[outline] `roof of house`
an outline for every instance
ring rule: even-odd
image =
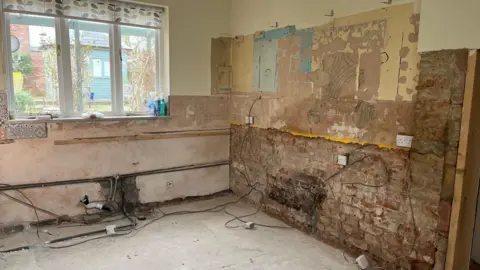
[[[110,47],[109,44],[109,38],[107,33],[103,33],[86,31],[81,31],[80,34],[80,39],[81,45],[89,45],[97,47],[102,47],[106,48]]]
[[[80,34],[80,39],[81,45],[85,45],[84,46],[88,45],[96,47],[105,48],[110,48],[109,37],[107,33],[94,32],[88,31],[81,31]],[[122,49],[130,49],[128,46],[127,47],[123,41],[122,42]]]

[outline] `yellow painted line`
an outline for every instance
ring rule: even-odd
[[[363,145],[367,144],[371,144],[373,143],[363,142],[359,141],[350,139],[340,138],[335,137],[316,134],[307,133],[303,133],[294,131],[286,130],[280,130],[278,131],[289,133],[295,136],[311,138],[320,138],[331,141],[338,142],[346,144],[358,144]],[[374,144],[376,145],[380,148],[391,149],[402,149],[397,147],[389,145],[383,144]],[[244,126],[244,124],[239,123],[235,122],[231,122],[232,125],[240,126]],[[266,128],[260,127],[255,125],[252,125],[253,127],[261,129],[268,129]]]

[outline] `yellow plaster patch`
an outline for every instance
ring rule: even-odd
[[[281,131],[289,133],[295,136],[305,137],[310,138],[320,138],[331,141],[343,143],[348,144],[360,144],[358,145],[372,144],[368,142],[363,142],[355,140],[350,139],[340,138],[329,136],[320,135],[318,134],[304,133],[282,129]],[[374,144],[376,145],[380,148],[389,149],[402,149],[395,146],[388,145],[384,144]],[[235,122],[231,122],[232,125],[240,126],[244,126],[245,125]],[[256,128],[263,129],[269,129],[267,128],[261,127],[256,125],[251,126]]]

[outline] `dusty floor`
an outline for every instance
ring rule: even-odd
[[[223,225],[231,217],[221,212],[178,216],[170,216],[156,222],[134,234],[120,237],[102,239],[65,249],[53,249],[38,247],[31,250],[0,255],[0,269],[29,269],[67,269],[71,270],[80,269],[232,269],[331,269],[337,270],[357,269],[355,265],[345,261],[342,252],[324,244],[294,229],[276,229],[259,227],[254,230],[246,230],[241,227],[232,229],[227,228]],[[42,241],[99,229],[98,225],[93,227],[41,228],[49,233],[41,232]],[[227,196],[221,198],[162,208],[167,212],[202,209],[233,200],[233,197]],[[31,230],[5,239],[0,239],[5,249],[41,242],[36,237],[35,231]],[[246,204],[237,204],[228,208],[230,212],[240,215],[254,212],[255,208]],[[274,225],[286,225],[261,213],[247,220]],[[54,245],[66,245],[88,239],[82,238]],[[127,224],[127,219],[116,224]]]

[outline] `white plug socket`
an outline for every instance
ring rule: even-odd
[[[348,162],[348,157],[345,155],[338,155],[337,161],[338,165],[347,166]]]
[[[412,147],[413,136],[401,135],[397,135],[396,142],[397,146],[401,147],[410,148]]]
[[[253,125],[254,123],[254,117],[252,116],[246,116],[245,119],[245,123],[248,124]]]

